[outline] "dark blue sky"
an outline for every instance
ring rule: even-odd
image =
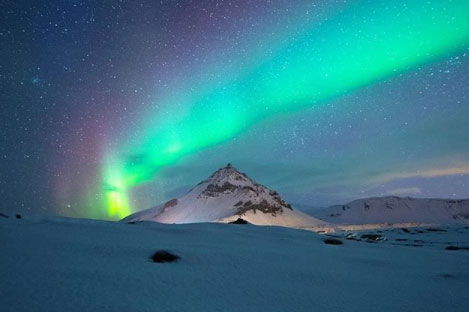
[[[0,180],[1,212],[48,212],[80,217],[115,218],[121,215],[110,213],[108,168],[112,166],[112,180],[130,180],[133,176],[114,169],[120,159],[138,158],[150,171],[150,178],[113,187],[124,189],[129,211],[144,209],[181,194],[229,161],[256,180],[276,190],[291,203],[318,206],[340,203],[361,197],[387,195],[460,198],[469,197],[469,37],[464,37],[457,48],[448,45],[445,51],[422,63],[415,62],[388,75],[347,90],[341,90],[326,100],[314,100],[300,107],[274,110],[260,118],[258,104],[248,102],[263,98],[246,81],[271,78],[277,65],[274,60],[289,57],[284,69],[290,70],[297,59],[309,54],[300,54],[304,38],[320,38],[315,41],[306,41],[322,60],[325,41],[333,46],[328,50],[348,51],[346,36],[335,44],[331,31],[369,25],[373,6],[378,6],[385,18],[400,24],[398,12],[405,16],[405,7],[420,5],[415,1],[397,1],[394,8],[385,1],[343,1],[3,1],[0,5]],[[205,120],[221,118],[228,123],[234,106],[247,116],[241,129],[207,143],[195,145]],[[213,90],[232,90],[228,80],[245,85],[235,88],[247,102],[230,106],[225,100],[209,105],[193,103],[193,99]],[[165,161],[147,147],[161,148],[168,126],[182,139],[180,154]],[[447,21],[457,19],[457,5],[467,8],[463,0],[447,4]],[[280,100],[283,95],[294,96],[291,89],[284,84],[275,92]],[[365,28],[363,33],[380,35],[382,30]],[[468,35],[469,21],[458,31]],[[412,13],[416,20],[426,18],[417,11]],[[440,41],[442,34],[435,33],[435,45]],[[186,129],[185,120],[197,123]],[[443,5],[436,0],[426,5]],[[352,15],[355,24],[346,24]],[[212,131],[225,131],[223,125]],[[329,68],[338,66],[334,59]]]

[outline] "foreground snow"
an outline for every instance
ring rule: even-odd
[[[211,223],[172,225],[147,222],[132,224],[85,220],[53,218],[37,219],[17,219],[0,217],[0,311],[262,311],[466,311],[469,304],[469,250],[446,251],[445,246],[449,243],[460,246],[469,245],[469,229],[463,226],[447,227],[442,231],[390,230],[387,241],[375,243],[342,239],[343,245],[326,245],[323,241],[326,237],[312,232],[278,227],[221,224]],[[166,249],[182,257],[178,262],[159,264],[150,262],[149,256],[158,249]],[[421,240],[420,247],[405,246],[403,239]]]

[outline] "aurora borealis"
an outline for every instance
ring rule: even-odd
[[[311,206],[337,203],[359,197],[394,194],[428,197],[469,197],[469,105],[468,101],[469,81],[469,1],[249,1],[165,1],[157,4],[152,1],[105,3],[79,2],[8,3],[1,35],[8,45],[1,44],[4,61],[2,79],[10,92],[2,93],[2,102],[7,103],[2,168],[5,172],[2,193],[12,207],[35,210],[40,209],[67,215],[115,219],[178,195],[227,162],[232,162],[258,180],[276,189],[293,203]]]

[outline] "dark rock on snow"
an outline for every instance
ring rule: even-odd
[[[324,242],[325,244],[336,245],[341,245],[343,244],[341,240],[333,238],[327,238],[329,239],[325,239]]]
[[[247,224],[250,223],[245,220],[241,218],[239,218],[236,220],[228,223],[231,224]]]
[[[176,261],[181,258],[177,255],[176,255],[164,250],[158,250],[160,251],[156,251],[150,258],[151,258],[153,262],[158,263],[172,262]]]
[[[469,250],[469,247],[462,247],[450,245],[451,246],[448,246],[444,249],[447,250],[451,251],[462,250]]]

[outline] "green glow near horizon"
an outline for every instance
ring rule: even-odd
[[[105,186],[109,217],[123,217],[131,212],[128,195],[128,189],[152,179],[160,168],[173,164],[182,157],[231,139],[254,124],[274,114],[299,110],[317,105],[324,101],[443,58],[469,46],[469,1],[400,1],[361,1],[287,45],[280,53],[253,68],[247,68],[244,75],[229,83],[214,87],[212,91],[185,98],[179,105],[187,110],[174,112],[170,118],[163,119],[159,126],[143,136],[139,145],[123,148],[104,159],[107,165],[103,173],[103,182]]]

